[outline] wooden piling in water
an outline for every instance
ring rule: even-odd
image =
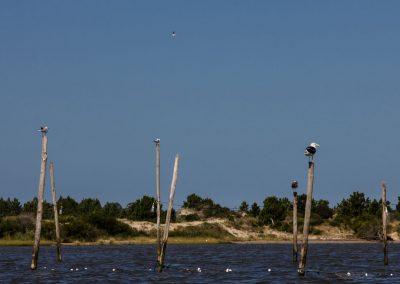
[[[50,167],[49,172],[50,170],[51,184],[52,198],[53,204],[54,218],[56,234],[57,261],[62,263],[61,246],[61,242],[60,231],[58,213],[56,197],[55,183],[54,172],[54,165],[52,160],[50,163]]]
[[[383,238],[384,250],[383,248],[384,254],[384,265],[388,265],[388,255],[387,236],[387,217],[388,213],[387,209],[386,192],[386,185],[383,181],[381,185],[382,197],[382,218]]]
[[[31,269],[34,270],[37,268],[40,240],[41,228],[43,208],[43,197],[45,181],[46,170],[47,160],[47,137],[46,132],[42,132],[42,143],[41,164],[41,168],[39,182],[38,201],[37,208],[36,225],[34,239],[33,249],[32,256]]]
[[[157,260],[161,259],[160,258],[161,252],[161,232],[160,223],[161,215],[160,194],[160,141],[156,139],[156,189],[156,193],[157,213]]]
[[[308,244],[308,238],[310,219],[311,214],[312,196],[313,189],[314,171],[314,161],[310,159],[309,163],[308,176],[308,182],[307,195],[305,213],[303,229],[303,234],[301,252],[300,262],[299,264],[298,273],[301,277],[305,275],[305,267],[307,254]]]
[[[292,183],[293,195],[293,262],[296,263],[297,263],[298,250],[298,244],[297,237],[298,233],[297,220],[297,206],[298,202],[297,193],[296,188],[297,190],[298,185],[297,181],[293,181]]]
[[[163,237],[161,247],[161,252],[158,261],[158,272],[162,272],[164,265],[164,261],[165,257],[166,247],[168,239],[169,230],[171,215],[173,207],[174,194],[175,194],[177,179],[178,176],[179,162],[180,157],[178,153],[175,158],[174,168],[173,173],[173,177],[172,179],[170,192],[169,203],[166,218]]]

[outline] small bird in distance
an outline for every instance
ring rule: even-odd
[[[160,139],[158,138],[156,138],[153,142],[157,144],[161,143],[160,142]]]
[[[48,132],[49,128],[46,126],[41,126],[40,129],[36,130],[38,131],[43,133],[43,134]]]
[[[176,32],[174,30],[171,34],[172,38],[175,38],[176,36]]]

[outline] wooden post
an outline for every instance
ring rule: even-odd
[[[61,248],[61,241],[59,224],[58,213],[56,197],[55,183],[54,172],[54,168],[53,161],[51,161],[50,164],[50,172],[51,182],[52,198],[53,204],[54,218],[56,234],[57,252],[57,260],[58,262],[62,262]]]
[[[381,185],[382,195],[382,215],[383,229],[383,233],[384,253],[384,265],[388,265],[388,256],[387,237],[387,217],[388,213],[387,209],[386,192],[386,185],[383,181]]]
[[[297,189],[298,185],[297,181],[293,181],[292,183],[293,195],[293,262],[296,263],[297,263],[298,248],[297,233],[298,235],[297,220],[297,207],[298,201],[296,187]]]
[[[301,251],[301,256],[298,270],[298,274],[301,276],[305,276],[305,267],[307,254],[308,244],[308,238],[310,218],[311,214],[312,196],[313,189],[314,169],[314,161],[310,159],[309,163],[308,178],[308,182],[307,195],[305,213],[303,229],[303,235]]]
[[[178,173],[179,165],[179,160],[180,158],[178,153],[175,158],[175,162],[174,166],[173,175],[170,192],[169,203],[166,218],[162,243],[161,248],[161,252],[160,256],[158,260],[158,272],[162,272],[164,263],[166,247],[167,243],[169,230],[171,214],[173,206],[173,203],[176,186]]]
[[[38,200],[37,209],[36,224],[34,240],[31,268],[33,270],[37,268],[38,255],[39,251],[41,227],[43,208],[43,197],[45,181],[46,170],[47,158],[47,137],[46,132],[42,132],[42,146],[41,163],[41,167],[39,183]]]
[[[161,259],[160,258],[161,252],[161,234],[160,221],[161,215],[160,194],[160,142],[159,140],[155,140],[156,146],[156,192],[157,212],[157,260]]]

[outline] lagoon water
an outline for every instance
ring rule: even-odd
[[[156,248],[152,245],[90,246],[63,246],[63,263],[59,264],[55,261],[55,247],[40,247],[38,268],[35,272],[30,270],[31,255],[32,247],[0,247],[0,283],[158,283],[344,283],[400,283],[400,244],[389,244],[389,266],[383,266],[382,244],[375,243],[349,244],[319,244],[309,244],[309,252],[306,265],[307,271],[305,277],[298,277],[297,268],[292,262],[292,246],[288,244],[237,244],[215,245],[167,245],[166,263],[169,267],[162,273],[156,273],[154,269]],[[232,270],[226,273],[227,268]]]

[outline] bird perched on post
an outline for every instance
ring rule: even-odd
[[[158,138],[156,138],[153,142],[157,144],[161,143],[160,142],[160,139]]]
[[[316,152],[316,150],[320,145],[314,142],[312,143],[307,147],[306,148],[304,153],[306,157],[307,156],[310,157],[311,160]]]
[[[176,32],[174,30],[171,35],[173,39],[174,38],[176,37]]]
[[[38,131],[43,133],[43,134],[47,133],[49,128],[46,126],[41,126],[39,130],[38,128]]]
[[[293,180],[291,184],[292,189],[296,189],[298,186],[298,182],[295,180]]]

